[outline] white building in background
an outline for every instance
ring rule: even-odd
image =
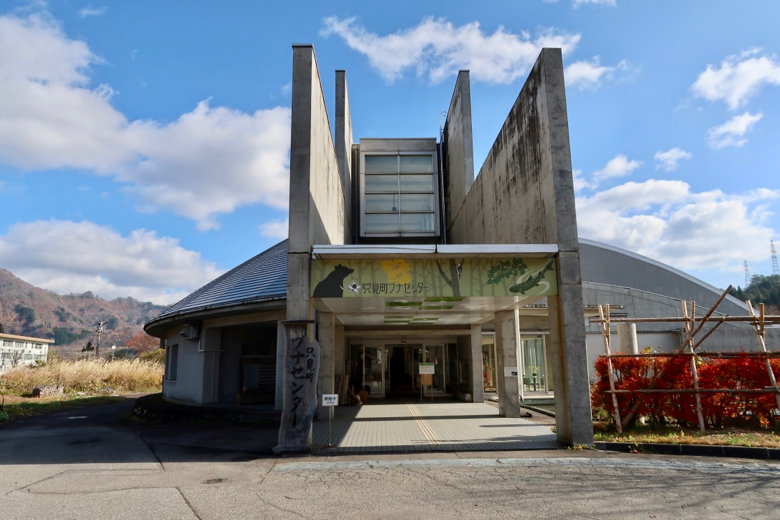
[[[15,366],[26,365],[33,365],[38,361],[47,361],[48,357],[49,346],[54,343],[54,340],[22,336],[0,333],[0,372],[5,371]]]

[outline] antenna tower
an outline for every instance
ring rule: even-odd
[[[770,239],[770,244],[772,260],[772,275],[780,275],[780,267],[778,261],[777,252],[775,248],[774,241]]]
[[[750,277],[748,265],[747,260],[744,260],[745,283],[745,288],[749,287],[750,281]]]

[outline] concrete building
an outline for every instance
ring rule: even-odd
[[[5,371],[15,366],[34,365],[39,361],[45,362],[48,358],[48,353],[49,347],[55,340],[22,336],[0,333],[0,372]]]
[[[521,401],[554,394],[557,440],[564,445],[593,443],[588,372],[602,344],[598,326],[588,323],[596,304],[610,303],[619,315],[636,316],[680,315],[679,299],[695,300],[704,308],[716,301],[720,291],[658,262],[602,244],[578,240],[562,61],[559,49],[543,49],[476,177],[474,173],[469,72],[459,72],[441,136],[415,139],[354,139],[345,71],[337,71],[334,128],[330,122],[313,47],[296,44],[293,55],[289,238],[198,290],[145,325],[147,333],[161,338],[168,351],[164,390],[166,399],[189,404],[265,404],[283,412],[279,446],[305,446],[311,415],[325,418],[321,395],[338,393],[337,382],[346,378],[355,391],[369,391],[372,399],[415,395],[454,396],[481,403],[487,391],[497,393],[501,416],[519,417]],[[637,331],[642,342],[671,349],[679,343],[679,328],[646,326]],[[726,326],[720,341],[753,336],[750,330]],[[721,310],[744,315],[744,305],[730,297]]]

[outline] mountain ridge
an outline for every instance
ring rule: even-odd
[[[131,297],[121,297],[110,300],[103,299],[89,291],[81,294],[60,295],[49,290],[37,287],[23,280],[5,268],[0,268],[0,321],[5,333],[55,339],[54,349],[62,356],[71,357],[78,354],[88,341],[96,342],[96,328],[99,321],[105,321],[100,347],[110,349],[111,345],[124,346],[125,342],[143,330],[143,324],[161,313],[168,307],[147,302],[141,302]]]

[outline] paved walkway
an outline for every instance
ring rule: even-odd
[[[362,406],[335,407],[332,428],[332,442],[334,448],[325,448],[328,442],[328,421],[319,421],[314,424],[313,448],[316,452],[353,453],[400,452],[522,450],[558,449],[555,437],[549,426],[542,426],[523,419],[499,417],[497,407],[484,403],[400,401],[396,400],[376,400]]]

